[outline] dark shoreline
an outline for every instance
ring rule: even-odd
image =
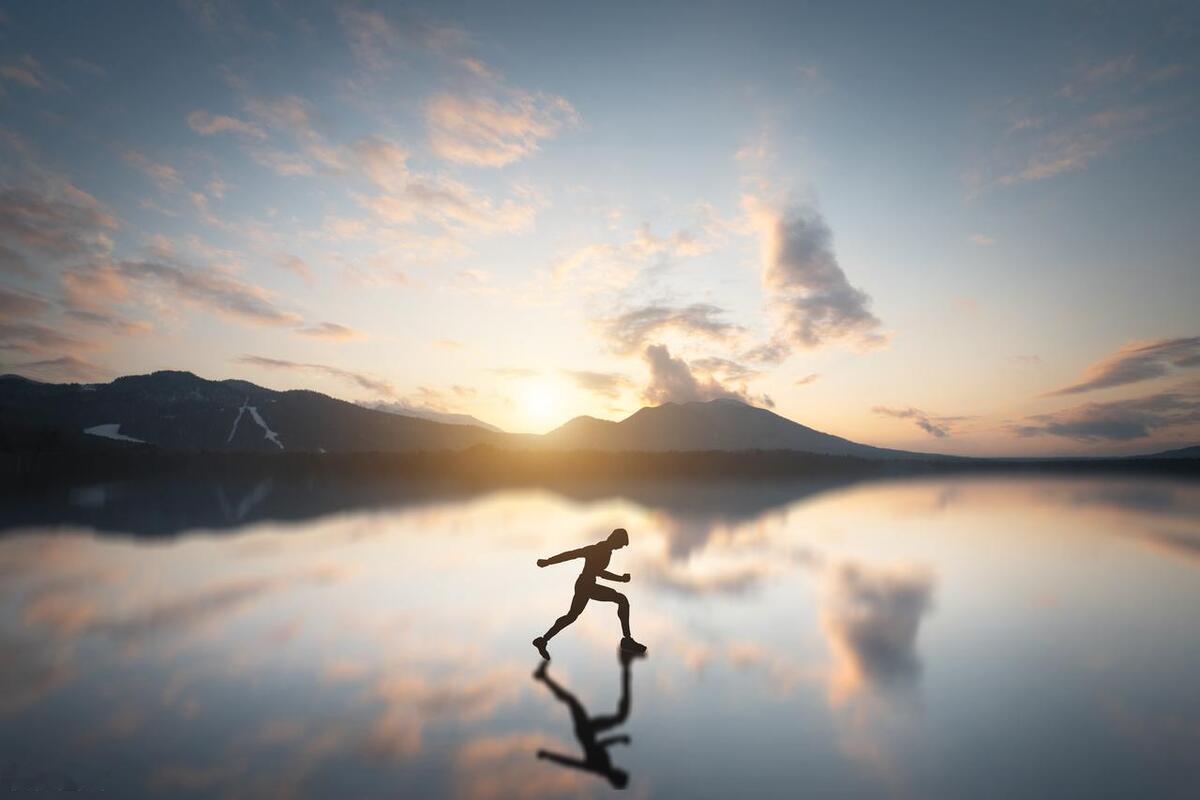
[[[985,459],[932,457],[928,459],[882,459],[821,455],[793,451],[571,452],[536,450],[509,450],[482,446],[459,452],[275,453],[176,452],[142,448],[0,453],[0,481],[9,490],[63,482],[171,476],[176,477],[224,475],[297,477],[346,476],[388,477],[424,481],[448,481],[476,486],[506,486],[622,480],[693,479],[741,480],[839,478],[965,474],[1124,474],[1200,478],[1200,459],[1137,457],[1090,459]]]

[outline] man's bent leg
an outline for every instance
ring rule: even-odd
[[[597,585],[592,590],[590,594],[591,599],[616,603],[618,616],[621,624],[623,635],[631,639],[629,620],[629,603],[626,596],[610,587]]]

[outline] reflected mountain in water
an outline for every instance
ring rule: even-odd
[[[0,531],[23,527],[68,525],[88,527],[103,533],[153,537],[178,535],[192,529],[223,530],[264,522],[296,523],[339,513],[419,507],[486,496],[501,490],[448,481],[398,479],[390,476],[343,476],[319,471],[305,474],[205,474],[86,483],[52,483],[13,494],[0,494]],[[661,510],[678,523],[679,535],[672,540],[672,549],[681,556],[701,544],[714,524],[735,524],[751,520],[768,511],[855,482],[851,479],[822,480],[742,481],[598,481],[587,485],[565,484],[549,490],[580,504],[624,499],[646,508]]]

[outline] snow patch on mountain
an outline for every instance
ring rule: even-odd
[[[279,438],[279,434],[271,429],[266,423],[255,406],[249,406],[248,397],[239,409],[229,435],[227,439],[227,443],[232,443],[242,417],[245,412],[249,411],[251,416],[254,421],[264,432],[264,438],[271,441],[280,449],[284,449],[284,446]]]
[[[273,442],[280,449],[285,449],[279,438],[279,435],[266,424],[256,407],[250,406],[248,409],[252,417],[257,424],[265,433],[265,438]]]

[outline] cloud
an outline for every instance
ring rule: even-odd
[[[307,283],[312,283],[314,279],[313,273],[308,263],[296,255],[284,253],[277,257],[276,262],[283,268],[295,274],[304,279]]]
[[[354,160],[364,177],[381,190],[381,194],[359,197],[359,202],[382,220],[394,224],[405,225],[424,219],[449,228],[462,228],[485,232],[514,232],[526,229],[532,224],[535,214],[533,206],[507,199],[498,204],[489,198],[480,195],[463,183],[444,176],[413,173],[408,168],[409,153],[407,149],[383,137],[363,137],[351,147]]]
[[[880,321],[869,311],[870,297],[849,283],[832,249],[832,233],[822,217],[814,208],[798,206],[777,210],[755,197],[747,197],[744,202],[750,220],[761,232],[763,244],[763,284],[770,306],[780,320],[780,327],[773,339],[774,346],[811,349],[835,342],[848,342],[864,347],[880,346],[886,340],[879,331]]]
[[[40,296],[10,289],[0,286],[0,318],[13,319],[19,317],[25,317],[38,316],[50,307],[49,302]]]
[[[40,188],[10,188],[0,191],[0,238],[9,254],[34,253],[41,257],[62,258],[111,249],[112,243],[108,234],[119,226],[114,215],[93,196],[69,183],[48,183]]]
[[[537,150],[540,141],[554,137],[562,128],[577,124],[580,117],[567,100],[558,96],[504,89],[502,96],[439,94],[430,99],[424,108],[430,147],[435,154],[453,162],[478,166],[499,167],[530,155]]]
[[[185,303],[194,304],[214,313],[258,325],[295,325],[301,322],[300,316],[276,307],[267,291],[255,285],[243,282],[229,274],[214,268],[193,268],[163,261],[121,261],[116,266],[122,277],[147,285],[156,285]]]
[[[652,405],[668,403],[702,402],[717,399],[730,399],[749,404],[755,401],[764,405],[773,405],[769,397],[752,398],[747,395],[744,389],[734,390],[726,387],[712,377],[697,378],[687,363],[681,359],[672,357],[666,345],[648,345],[644,351],[644,357],[650,369],[650,381],[642,392],[642,399]]]
[[[390,64],[385,54],[398,45],[401,38],[401,30],[395,26],[380,12],[373,10],[343,6],[337,12],[354,56],[365,66],[374,70],[383,70]]]
[[[634,387],[633,381],[624,374],[563,369],[559,371],[574,381],[576,385],[585,390],[599,396],[611,399],[617,398],[624,390]]]
[[[822,613],[822,624],[834,653],[835,666],[830,688],[835,705],[866,686],[887,688],[912,682],[919,674],[920,666],[916,651],[916,641],[922,619],[932,607],[933,575],[927,570],[913,567],[879,568],[851,562],[832,569],[828,576]]]
[[[82,323],[96,327],[104,328],[123,335],[141,335],[149,333],[153,330],[153,326],[149,322],[128,320],[106,312],[77,308],[70,308],[65,312],[69,317]]]
[[[466,740],[455,751],[452,770],[455,786],[454,796],[467,800],[501,800],[518,797],[528,799],[587,795],[586,777],[582,773],[563,769],[529,769],[526,763],[538,751],[557,752],[572,752],[576,747],[553,739],[543,732],[513,732],[498,734],[481,734]]]
[[[577,247],[566,255],[556,258],[550,268],[550,277],[556,285],[563,285],[570,277],[572,288],[578,290],[582,281],[589,281],[605,289],[625,284],[642,270],[642,266],[655,258],[664,267],[671,260],[696,257],[712,251],[723,240],[728,226],[709,204],[701,204],[696,208],[698,218],[694,224],[661,236],[652,232],[649,223],[642,223],[626,241],[620,243],[596,242]],[[578,275],[586,269],[588,274]]]
[[[749,563],[734,564],[718,569],[699,572],[688,568],[687,564],[677,565],[671,562],[653,566],[646,577],[653,584],[676,593],[687,595],[743,595],[758,590],[765,581],[780,571],[778,564],[766,561],[757,561]]]
[[[951,434],[956,424],[974,418],[969,416],[942,416],[932,415],[915,408],[892,408],[881,406],[875,406],[872,410],[877,414],[902,419],[911,419],[920,428],[936,438],[943,438]]]
[[[235,360],[238,363],[272,369],[295,370],[313,372],[352,384],[378,395],[386,397],[396,397],[396,392],[393,386],[385,380],[375,378],[366,374],[327,365],[312,363],[302,363],[251,355],[245,355]]]
[[[97,311],[124,300],[130,295],[130,285],[117,267],[111,263],[99,262],[64,272],[61,276],[62,291],[66,303],[73,308],[81,308]]]
[[[298,140],[307,141],[314,141],[322,139],[313,127],[312,106],[307,100],[296,95],[287,95],[277,98],[251,98],[246,101],[245,108],[252,115],[262,120],[265,124],[289,134]]]
[[[181,183],[181,179],[176,169],[169,165],[155,162],[139,151],[129,150],[122,154],[123,159],[127,163],[153,179],[162,189],[172,189],[178,187]]]
[[[259,125],[226,115],[216,115],[203,110],[195,110],[188,114],[187,123],[192,130],[204,136],[209,136],[221,133],[234,133],[256,139],[265,139],[267,134]]]
[[[7,246],[0,244],[0,273],[4,273],[26,277],[32,277],[36,274],[28,261],[18,252]]]
[[[1076,383],[1049,393],[1048,397],[1076,394],[1135,383],[1164,376],[1175,370],[1200,367],[1200,336],[1128,343],[1112,354],[1090,366]]]
[[[748,367],[733,360],[716,357],[705,357],[691,361],[690,365],[696,371],[713,376],[719,376],[722,380],[744,381],[751,380],[762,375],[760,371]]]
[[[105,371],[95,364],[79,357],[71,355],[66,355],[53,358],[11,364],[4,368],[14,370],[21,374],[31,373],[40,377],[58,380],[94,380],[105,376]]]
[[[36,58],[26,54],[15,60],[0,66],[0,83],[15,84],[25,88],[45,91],[62,88],[62,84],[49,75]]]
[[[637,351],[653,336],[670,330],[688,336],[699,336],[718,341],[725,341],[744,332],[742,327],[718,318],[725,312],[720,308],[709,304],[698,303],[683,307],[652,305],[633,309],[601,322],[602,331],[610,346],[616,353],[625,355]]]
[[[248,152],[257,162],[283,176],[310,175],[315,172],[314,163],[337,173],[347,168],[345,149],[332,145],[316,129],[314,122],[314,108],[309,101],[296,95],[286,95],[278,98],[254,97],[247,99],[244,105],[247,112],[269,127],[291,137],[300,148],[301,153],[253,148]]]
[[[97,343],[81,339],[35,322],[11,320],[6,318],[0,318],[0,351],[6,350],[28,353],[60,353],[64,351],[75,352],[97,348]]]
[[[433,24],[412,15],[399,25],[380,12],[370,9],[342,6],[337,13],[352,52],[358,62],[369,70],[378,72],[388,69],[392,63],[392,55],[420,47],[439,55],[445,55],[468,45],[470,39],[467,33],[456,26]]]
[[[1025,183],[1045,180],[1084,169],[1129,143],[1172,128],[1193,115],[1193,102],[1186,89],[1175,87],[1170,80],[1180,73],[1170,65],[1160,68],[1139,65],[1135,56],[1127,53],[1101,62],[1078,65],[1058,91],[1003,103],[987,122],[988,156],[967,175],[968,194],[973,196],[991,187],[1010,187]]]
[[[1186,394],[1178,391],[1166,392],[1133,399],[1104,403],[1089,403],[1050,413],[1028,416],[1024,422],[1010,425],[1010,431],[1021,437],[1049,435],[1085,442],[1107,441],[1114,442],[1127,441],[1147,437],[1157,430],[1200,424],[1200,396],[1193,385]]]
[[[794,382],[794,385],[799,386],[809,385],[819,379],[820,375],[819,373],[810,373],[798,379]]]
[[[326,322],[310,325],[296,330],[299,334],[311,337],[338,340],[360,339],[365,337],[364,333],[355,329],[339,324]]]
[[[361,198],[361,203],[384,221],[396,224],[409,224],[420,218],[428,219],[445,227],[469,229],[485,233],[516,232],[528,229],[533,223],[535,211],[532,206],[507,199],[498,204],[489,198],[480,195],[461,182],[442,176],[420,176],[414,175],[402,191]]]
[[[407,164],[410,154],[407,149],[388,139],[378,136],[369,136],[358,139],[351,147],[357,159],[360,169],[369,180],[381,188],[391,192],[403,191],[411,177]]]
[[[261,150],[255,149],[250,152],[251,158],[262,166],[283,177],[306,176],[313,175],[315,171],[310,163],[298,155],[277,150]]]

